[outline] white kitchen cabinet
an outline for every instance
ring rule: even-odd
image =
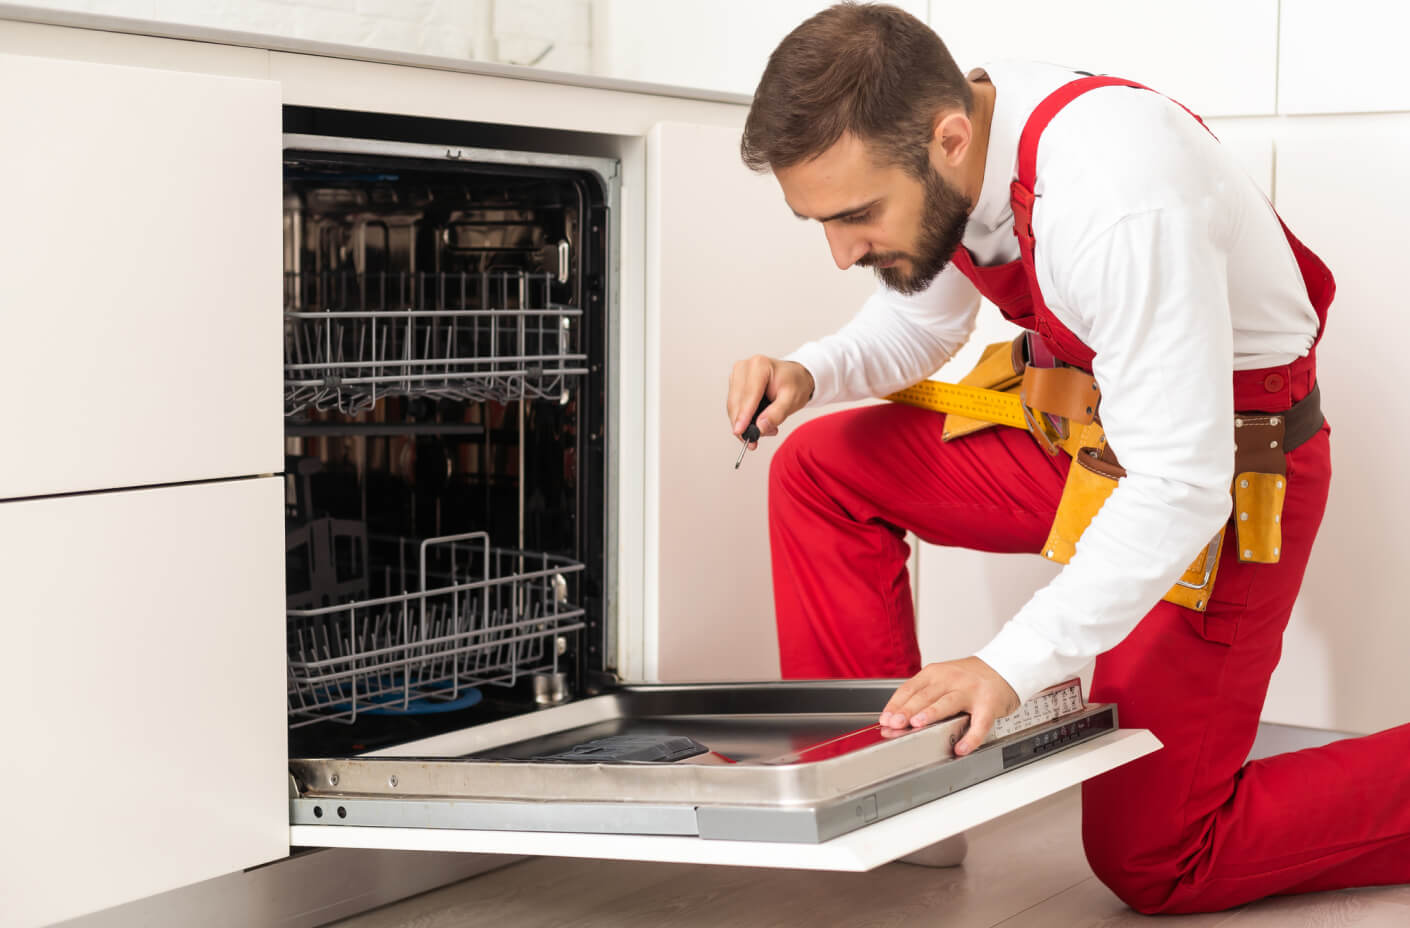
[[[1410,61],[1404,53],[1404,38],[1410,28],[1410,6],[1388,0],[1348,0],[1332,5],[1316,0],[1281,0],[1278,99],[1278,113],[1292,114],[1372,112],[1410,109]]]
[[[991,59],[1022,58],[1046,61],[1096,73],[1109,73],[1142,82],[1207,116],[1274,114],[1278,49],[1278,0],[1246,0],[1233,4],[1218,0],[1188,0],[1182,3],[1132,3],[1119,0],[1069,0],[1060,4],[1038,0],[1003,0],[979,4],[948,0],[930,3],[930,22],[964,71]]]
[[[852,317],[876,285],[871,271],[836,269],[818,223],[799,221],[789,209],[773,176],[752,174],[739,160],[739,129],[665,123],[652,129],[647,145],[647,449],[646,482],[647,626],[658,638],[647,642],[647,678],[667,680],[774,679],[779,674],[772,605],[766,500],[769,463],[779,440],[766,439],[734,470],[739,445],[730,432],[725,402],[732,363],[756,353],[780,357],[808,340],[833,332]],[[786,422],[782,438],[819,411],[806,410]]]
[[[5,598],[0,620],[11,661],[12,709],[0,769],[10,797],[0,847],[0,891],[6,924],[49,923],[271,860],[287,852],[282,479],[267,478],[0,503],[0,568]]]
[[[8,141],[0,150],[0,171],[9,180],[0,243],[6,266],[0,284],[6,326],[0,344],[0,383],[9,399],[6,425],[21,453],[6,454],[0,465],[0,499],[276,472],[282,468],[281,415],[279,89],[273,82],[0,54],[0,118]]]
[[[1410,511],[1410,491],[1402,472],[1410,441],[1396,425],[1410,415],[1410,405],[1402,386],[1403,347],[1395,334],[1401,329],[1404,295],[1398,270],[1403,260],[1402,216],[1410,209],[1410,193],[1364,166],[1365,152],[1375,151],[1377,163],[1400,164],[1410,158],[1410,115],[1300,119],[1284,127],[1278,142],[1278,209],[1291,228],[1329,265],[1338,284],[1318,358],[1324,408],[1332,427],[1333,476],[1328,506],[1268,697],[1265,721],[1364,733],[1410,721],[1410,678],[1403,669],[1410,642],[1404,598],[1404,514]]]

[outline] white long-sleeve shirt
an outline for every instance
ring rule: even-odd
[[[1067,105],[1051,122],[1039,145],[1033,221],[1037,278],[1046,304],[1058,319],[1096,353],[1092,370],[1101,388],[1103,429],[1127,473],[1086,530],[1070,563],[977,653],[1025,698],[1071,675],[1126,636],[1170,587],[1228,517],[1233,470],[1232,371],[1284,364],[1309,352],[1318,324],[1289,245],[1267,199],[1231,156],[1187,112],[1155,92],[1112,86],[1090,91]],[[951,265],[922,293],[907,297],[881,287],[842,330],[790,354],[815,377],[814,405],[881,396],[933,374],[967,341],[981,299],[972,284]],[[997,93],[982,186],[963,241],[981,266],[1019,259],[1008,189],[1016,177],[1018,136],[1037,103],[1077,74],[1051,65],[1009,61],[984,67]]]

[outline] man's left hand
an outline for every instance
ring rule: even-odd
[[[901,686],[891,698],[879,719],[882,729],[919,728],[963,712],[970,713],[970,725],[964,736],[955,746],[955,753],[962,757],[980,746],[995,721],[1017,710],[1020,700],[1008,682],[977,656],[964,659],[930,664]]]

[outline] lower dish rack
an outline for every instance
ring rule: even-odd
[[[561,635],[583,628],[585,610],[573,604],[571,594],[584,564],[556,555],[491,547],[488,533],[478,532],[424,539],[372,539],[380,551],[389,554],[379,576],[383,589],[415,589],[411,591],[288,611],[288,708],[291,728],[326,720],[354,721],[360,714],[437,711],[474,704],[481,685],[513,685],[526,673],[557,670]]]

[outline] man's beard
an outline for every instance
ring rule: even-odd
[[[966,196],[948,183],[932,168],[927,165],[928,171],[923,179],[924,199],[919,240],[915,254],[896,252],[867,255],[857,261],[858,266],[874,267],[877,276],[889,289],[908,295],[924,291],[948,264],[961,243],[972,204]],[[876,266],[897,259],[905,259],[911,266],[910,274],[904,273],[899,266],[885,267]]]

